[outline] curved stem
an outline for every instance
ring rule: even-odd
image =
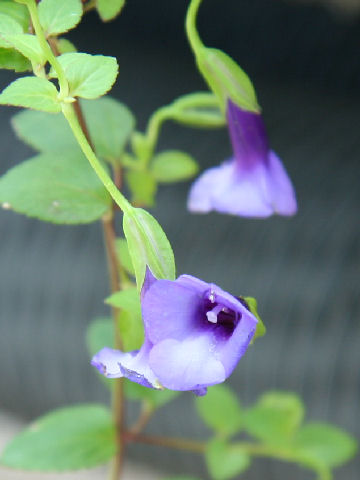
[[[80,126],[72,105],[63,103],[62,105],[63,113],[69,125],[83,152],[97,175],[115,202],[120,208],[124,212],[131,214],[133,209],[131,205],[116,187],[110,176],[103,167],[97,158],[90,146]]]
[[[149,119],[145,135],[147,139],[149,148],[148,154],[144,160],[145,166],[151,158],[153,154],[155,147],[157,143],[161,128],[163,122],[168,119],[172,117],[172,111],[171,106],[166,106],[160,108],[153,113]]]
[[[69,86],[63,70],[59,62],[54,54],[51,49],[47,41],[39,19],[37,8],[35,0],[26,0],[26,4],[30,14],[33,27],[38,40],[43,51],[48,61],[54,69],[57,75],[59,83],[60,90],[60,94],[61,98],[66,98],[69,94]]]
[[[198,33],[196,26],[196,21],[199,8],[202,0],[191,0],[187,11],[186,20],[186,31],[189,42],[195,54],[197,50],[204,47],[204,45]]]

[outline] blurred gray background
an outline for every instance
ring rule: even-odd
[[[160,189],[154,213],[168,235],[175,251],[178,273],[189,273],[216,283],[235,294],[254,295],[269,332],[248,351],[230,380],[245,406],[268,388],[299,392],[305,401],[308,419],[330,421],[360,437],[359,407],[360,391],[359,364],[360,359],[359,334],[360,295],[359,290],[360,240],[359,216],[360,198],[359,177],[360,145],[360,22],[356,1],[352,10],[333,9],[334,1],[228,0],[204,0],[199,19],[199,28],[205,43],[226,50],[249,73],[255,84],[273,149],[281,156],[298,192],[299,214],[291,219],[276,217],[266,220],[252,220],[218,215],[194,216],[186,211],[185,204],[189,183]],[[107,393],[93,373],[85,347],[84,332],[91,319],[109,313],[103,302],[108,290],[101,229],[98,224],[75,227],[50,225],[6,211],[0,211],[0,408],[29,419],[55,407],[83,401],[107,401]],[[154,109],[185,93],[206,88],[195,67],[183,30],[187,0],[129,0],[121,17],[106,26],[90,13],[77,30],[69,35],[80,50],[117,56],[121,73],[112,92],[135,112],[141,130]],[[167,123],[161,135],[160,149],[173,148],[188,150],[198,159],[202,168],[219,163],[231,154],[227,132],[191,130]],[[194,414],[192,394],[185,394],[164,409],[149,427],[149,431],[203,438],[207,431]],[[199,457],[151,448],[132,447],[131,454],[170,471],[204,473]],[[8,122],[16,109],[1,107],[0,112],[0,174],[32,154],[31,150],[15,138]],[[312,473],[266,460],[257,462],[241,477],[245,480],[311,479]],[[336,478],[355,480],[359,479],[359,460],[355,460],[338,471]],[[14,77],[8,72],[0,71],[1,89]]]

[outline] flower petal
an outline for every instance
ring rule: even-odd
[[[158,380],[150,368],[148,360],[150,350],[152,346],[150,342],[146,341],[145,342],[139,351],[127,352],[126,353],[106,347],[99,351],[92,359],[91,364],[97,368],[99,372],[109,378],[119,378],[123,377],[147,387],[154,388],[162,388],[158,381]]]
[[[149,289],[145,294],[142,301],[142,312],[146,335],[153,344],[168,338],[180,340],[188,336],[193,329],[197,327],[196,323],[202,303],[202,297],[200,291],[181,284],[182,282],[166,280],[158,280]]]
[[[226,162],[219,166],[207,170],[195,181],[190,190],[188,201],[188,209],[193,212],[206,213],[212,210],[235,215],[251,217],[267,217],[273,214],[273,209],[266,196],[265,168],[263,164],[259,164],[257,168],[245,173],[240,173],[234,160]]]
[[[164,340],[153,347],[150,353],[149,359],[151,368],[156,374],[163,386],[170,389],[183,391],[188,390],[195,390],[201,394],[205,394],[204,387],[213,385],[224,381],[226,377],[224,368],[222,364],[214,355],[214,340],[211,335],[206,334],[198,335],[194,334],[181,341],[173,339],[168,339]]]
[[[294,215],[297,210],[297,205],[295,193],[293,186],[283,165],[278,156],[273,151],[269,151],[269,160],[267,174],[267,194],[275,212],[281,215]]]

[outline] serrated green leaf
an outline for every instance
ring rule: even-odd
[[[29,15],[28,10],[25,5],[21,5],[16,3],[12,0],[0,0],[0,14],[4,14],[10,17],[22,26],[22,32],[27,31],[29,26]]]
[[[31,108],[37,110],[55,113],[61,111],[61,106],[58,100],[58,93],[54,85],[50,82],[43,78],[33,77],[24,77],[16,80],[6,87],[0,95],[0,104],[5,104],[22,107]]]
[[[200,70],[212,91],[216,94],[221,101],[225,111],[228,99],[230,99],[240,107],[248,111],[259,112],[260,108],[257,102],[255,90],[251,81],[248,76],[232,58],[220,50],[212,48],[203,47],[196,52],[197,62]]]
[[[175,264],[174,255],[170,244],[166,236],[158,222],[146,211],[139,208],[132,209],[132,215],[125,212],[123,220],[123,225],[124,233],[128,243],[129,251],[135,270],[137,285],[139,291],[142,287],[147,265],[155,277],[159,279],[166,279],[175,280]]]
[[[67,31],[75,27],[80,22],[83,12],[81,0],[61,0],[61,2],[58,0],[41,0],[38,6],[38,11],[40,22],[47,35],[56,35]]]
[[[66,53],[57,58],[63,68],[70,87],[70,95],[76,97],[76,96],[88,99],[94,99],[107,93],[111,88],[116,79],[118,72],[118,64],[114,57],[98,55],[92,55],[85,53],[79,53]],[[56,76],[54,70],[51,70],[50,74],[51,78]]]
[[[59,39],[58,39],[56,44],[59,52],[61,54],[76,52],[77,52],[77,48],[76,47],[72,42],[65,38],[61,38]]]
[[[23,432],[16,436],[5,449],[1,458],[1,463],[6,466],[24,470],[51,471],[60,471],[73,470],[92,467],[107,462],[116,452],[115,432],[112,423],[111,413],[104,406],[93,404],[85,404],[72,407],[62,408],[39,418]]]
[[[31,217],[35,217],[48,222],[71,224],[88,223],[99,219],[109,208],[111,204],[110,197],[82,154],[75,152],[69,152],[65,155],[60,152],[56,154],[43,154],[26,161],[8,171],[0,180],[0,202],[8,208]]]
[[[130,313],[132,312],[138,316],[141,316],[141,309],[139,293],[136,288],[130,288],[128,289],[119,291],[114,293],[105,299],[105,303],[106,303],[117,308],[120,308]]]
[[[318,463],[327,467],[332,468],[339,466],[345,463],[354,456],[357,450],[357,444],[356,440],[344,431],[334,426],[324,423],[317,423],[309,423],[302,427],[297,434],[294,440],[293,447],[302,458],[311,462]]]
[[[126,106],[109,97],[105,97],[92,101],[81,101],[81,106],[92,141],[99,156],[108,160],[120,157],[133,126],[133,118]],[[12,124],[17,135],[24,141],[35,149],[44,152],[53,152],[73,150],[81,151],[68,124],[62,115],[53,115],[40,112],[24,111],[15,115],[12,119]],[[46,135],[42,134],[46,129]]]
[[[23,29],[21,25],[15,20],[6,14],[0,13],[0,47],[7,48],[11,47],[11,46],[6,39],[8,35],[19,34],[23,33]]]
[[[16,72],[22,72],[26,71],[31,70],[31,63],[22,55],[18,52],[13,49],[6,48],[0,48],[0,68],[5,69],[13,70]]]
[[[248,409],[245,413],[244,418],[246,431],[251,435],[270,444],[287,444],[292,439],[302,422],[304,415],[304,407],[302,401],[296,394],[285,392],[279,392],[273,391],[262,395],[254,407]]]
[[[125,4],[125,0],[97,0],[96,8],[100,16],[103,21],[107,21],[111,20],[121,13],[121,11]]]
[[[158,182],[166,183],[179,182],[177,181],[187,180],[195,176],[198,171],[198,164],[189,154],[176,150],[168,150],[156,155],[151,164],[150,171],[153,176]]]
[[[251,342],[253,344],[254,340],[265,335],[266,331],[266,328],[260,317],[258,313],[257,306],[257,301],[255,298],[251,297],[243,297],[246,302],[252,314],[256,317],[258,321],[256,329],[255,334]]]
[[[207,395],[195,398],[195,403],[197,411],[199,415],[207,426],[217,432],[223,435],[228,436],[235,434],[241,429],[243,421],[243,416],[238,399],[231,389],[225,385],[216,385],[208,389]]]
[[[135,274],[134,268],[132,262],[129,251],[126,239],[124,238],[118,238],[115,243],[117,256],[123,268],[130,274],[134,276]]]
[[[43,51],[36,36],[28,34],[18,34],[16,35],[7,35],[6,39],[9,44],[27,58],[31,60],[37,64],[44,65],[46,62],[46,56]]]
[[[157,185],[152,175],[145,171],[129,170],[126,174],[125,178],[128,186],[131,193],[131,200],[134,205],[139,205],[150,207],[154,205],[156,191],[157,189]]]
[[[241,447],[229,445],[220,439],[212,439],[207,445],[205,453],[205,458],[208,470],[211,476],[214,480],[225,480],[230,479],[245,471],[250,465],[250,457]]]

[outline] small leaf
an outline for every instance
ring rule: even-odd
[[[251,342],[253,344],[254,340],[265,335],[266,331],[266,328],[259,315],[257,309],[257,301],[255,298],[251,297],[243,297],[246,302],[252,314],[256,317],[258,321],[256,329],[255,334]]]
[[[89,468],[107,462],[116,452],[115,434],[110,412],[104,407],[100,405],[85,404],[72,407],[63,408],[50,413],[38,419],[28,428],[13,439],[5,449],[1,458],[1,463],[5,466],[24,470],[51,471],[62,471]]]
[[[229,98],[240,107],[248,111],[258,112],[260,108],[258,105],[255,90],[251,81],[248,76],[232,58],[220,50],[212,48],[205,47],[198,50],[196,54],[199,68],[210,87],[222,102],[224,111],[226,109],[226,105]]]
[[[97,154],[104,159],[111,160],[120,157],[134,123],[133,116],[125,105],[109,97],[104,97],[93,101],[81,101],[81,106],[91,138],[95,146]],[[24,111],[15,115],[12,119],[12,124],[17,135],[36,150],[47,152],[54,152],[72,150],[81,151],[63,115],[53,115],[40,112]],[[42,134],[46,129],[47,135]]]
[[[345,463],[354,456],[357,450],[357,443],[355,439],[339,428],[325,423],[314,423],[307,424],[299,430],[294,440],[294,447],[303,458],[318,463],[327,467],[333,468],[341,465]]]
[[[88,326],[86,334],[86,343],[89,353],[91,357],[104,347],[114,347],[113,319],[104,317],[94,319]]]
[[[133,133],[130,140],[131,142],[131,147],[136,157],[140,159],[147,158],[150,154],[151,156],[151,147],[146,136],[139,132],[133,132]]]
[[[195,398],[195,404],[199,415],[208,427],[223,435],[229,436],[234,434],[241,430],[243,420],[243,416],[238,399],[231,389],[225,385],[218,385],[209,388],[206,396]]]
[[[130,190],[132,195],[131,200],[134,205],[140,205],[149,207],[154,205],[154,199],[156,192],[157,186],[155,181],[152,175],[145,171],[130,170],[126,174],[126,178],[127,184]]]
[[[163,406],[173,400],[180,395],[181,392],[177,391],[169,390],[157,390],[149,388],[143,387],[142,385],[132,382],[128,380],[125,380],[124,387],[126,397],[131,400],[144,401],[150,405],[153,409],[159,408]]]
[[[245,427],[248,433],[253,436],[271,444],[287,444],[291,440],[298,429],[304,417],[304,407],[300,399],[297,395],[290,393],[273,391],[275,392],[269,392],[261,396],[256,405],[245,412]]]
[[[0,13],[0,47],[9,48],[10,46],[6,39],[8,35],[19,34],[23,33],[23,29],[21,25],[15,20],[9,16],[2,13]]]
[[[82,154],[76,152],[68,153],[64,156],[61,152],[57,154],[43,154],[26,161],[21,164],[10,169],[0,180],[0,202],[4,203],[10,208],[17,212],[49,222],[71,224],[88,223],[98,219],[110,208],[110,197]]]
[[[47,35],[56,35],[67,31],[75,27],[80,22],[83,12],[81,0],[61,0],[61,2],[58,0],[41,0],[38,9],[40,22]]]
[[[0,14],[4,14],[10,17],[22,26],[22,31],[16,32],[17,33],[21,33],[28,30],[29,24],[29,15],[28,10],[25,5],[21,5],[11,0],[0,0]]]
[[[46,57],[42,49],[36,36],[28,34],[19,34],[15,35],[7,35],[7,39],[8,43],[23,55],[37,64],[44,65],[46,62]]]
[[[250,465],[250,458],[246,452],[238,446],[227,445],[223,440],[218,439],[214,439],[207,444],[205,454],[205,458],[208,470],[211,476],[214,480],[225,480],[230,479],[245,471]]]
[[[131,213],[124,213],[123,224],[124,233],[128,243],[129,251],[134,267],[136,275],[137,286],[140,291],[145,275],[147,265],[155,277],[159,279],[166,279],[175,280],[175,264],[174,255],[170,244],[166,236],[158,222],[145,210],[138,208],[133,208]]]
[[[88,99],[94,99],[107,93],[111,88],[116,79],[118,72],[118,67],[116,59],[114,57],[98,55],[92,55],[84,53],[65,53],[57,58],[65,72],[65,75],[69,83],[71,96],[76,96]],[[55,72],[51,69],[50,76],[55,77]]]
[[[115,243],[117,256],[123,268],[130,274],[134,276],[135,276],[134,268],[132,262],[129,251],[126,239],[124,238],[118,238]]]
[[[61,38],[59,39],[58,39],[56,44],[59,52],[61,54],[76,52],[77,52],[77,48],[75,46],[72,42],[65,38]]]
[[[56,113],[61,111],[61,106],[58,100],[58,93],[54,85],[50,82],[43,78],[33,77],[24,77],[16,80],[6,87],[0,95],[0,104],[5,104],[36,109],[37,110]]]
[[[132,351],[140,348],[144,340],[144,329],[142,320],[140,300],[139,293],[136,288],[130,288],[115,293],[106,299],[105,302],[121,310],[119,321],[119,329],[124,351]]]
[[[13,49],[4,48],[0,48],[0,68],[5,69],[13,70],[16,72],[22,72],[31,70],[31,63],[22,55],[18,52]]]
[[[152,161],[150,170],[153,176],[158,182],[169,183],[190,179],[198,173],[198,166],[195,160],[187,153],[175,150],[169,150],[156,155]]]
[[[121,13],[121,11],[125,4],[125,0],[97,0],[97,10],[100,16],[103,21],[107,21],[111,20]]]

